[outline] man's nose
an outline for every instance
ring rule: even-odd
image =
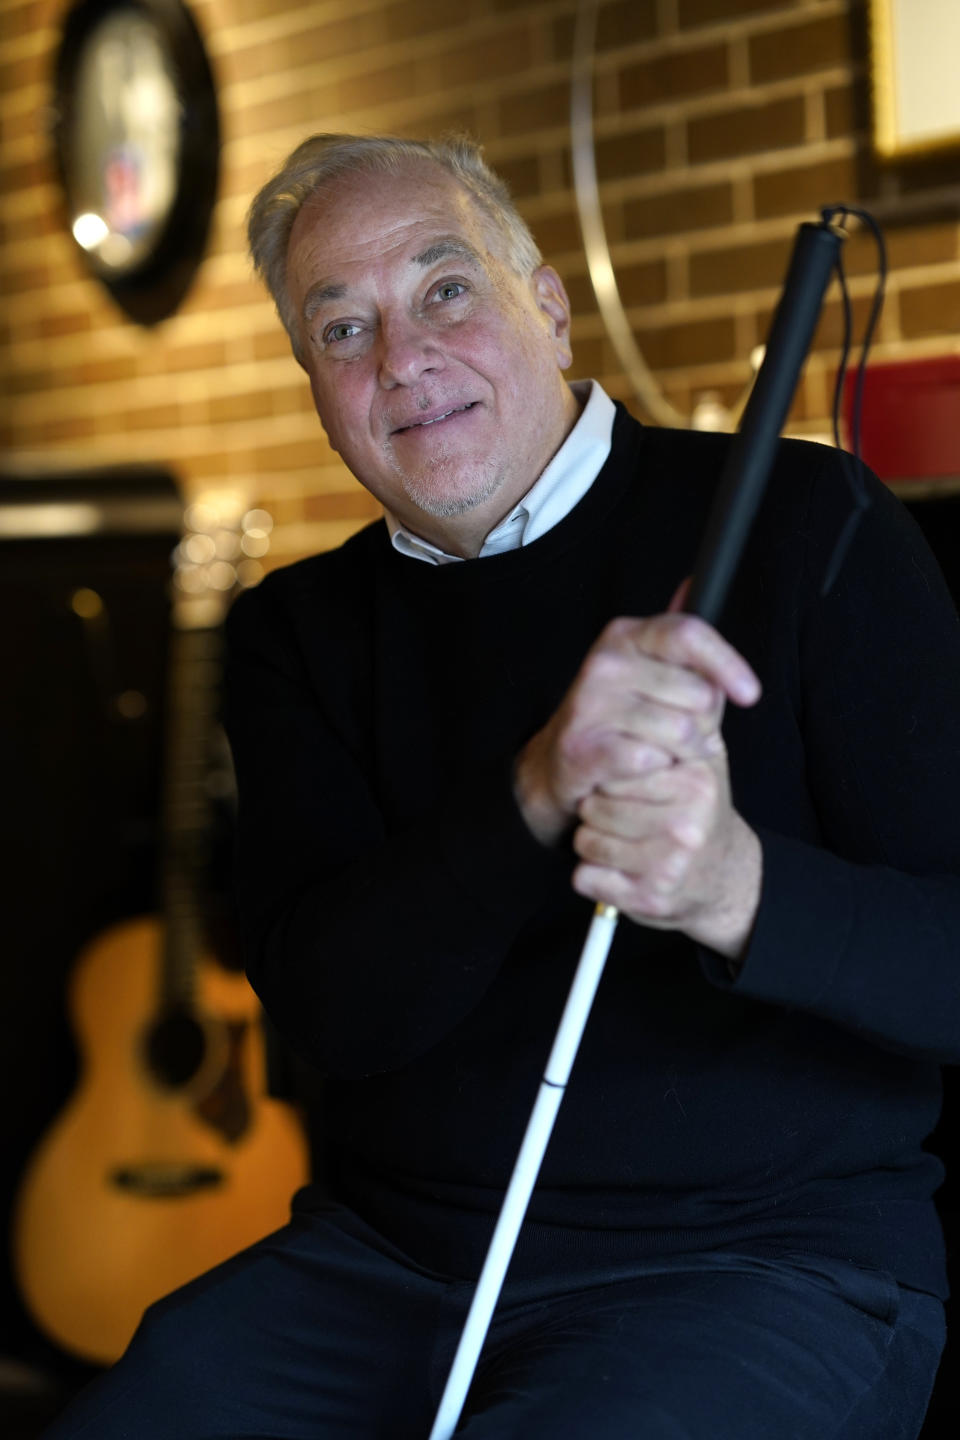
[[[380,330],[378,359],[380,384],[387,388],[415,383],[426,373],[442,368],[442,356],[427,328],[419,324],[415,318],[382,319]]]

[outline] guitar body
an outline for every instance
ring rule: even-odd
[[[147,917],[118,925],[99,938],[79,957],[71,989],[71,1010],[81,1047],[82,1067],[78,1089],[29,1162],[18,1200],[14,1235],[17,1276],[28,1307],[43,1330],[69,1351],[99,1364],[111,1363],[123,1352],[147,1305],[287,1222],[291,1194],[308,1179],[308,1156],[302,1127],[292,1107],[265,1096],[265,1057],[258,1002],[246,981],[203,958],[197,963],[190,1025],[172,1034],[158,1029],[157,1014],[164,937],[162,924]]]

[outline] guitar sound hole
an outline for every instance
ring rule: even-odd
[[[147,1161],[118,1167],[111,1173],[111,1180],[118,1188],[145,1197],[163,1197],[174,1198],[189,1195],[221,1184],[224,1178],[223,1172],[216,1167],[170,1161]]]
[[[174,1010],[161,1017],[151,1028],[146,1038],[146,1056],[149,1067],[160,1083],[170,1087],[177,1087],[185,1084],[198,1072],[204,1056],[205,1040],[203,1028],[194,1018],[184,1011]]]

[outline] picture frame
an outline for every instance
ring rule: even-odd
[[[868,0],[869,56],[872,101],[874,150],[881,159],[893,160],[925,157],[960,146],[960,89],[955,72],[960,51],[960,4],[955,0]]]
[[[150,326],[172,315],[187,292],[205,250],[219,176],[219,114],[214,79],[199,30],[183,0],[76,0],[67,13],[55,62],[52,136],[70,229],[86,264],[131,319]]]

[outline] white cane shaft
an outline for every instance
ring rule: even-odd
[[[450,1440],[458,1423],[551,1134],[566,1084],[602,973],[618,919],[614,907],[598,906],[594,915],[550,1055],[549,1061],[526,1130],[430,1435],[430,1440]]]

